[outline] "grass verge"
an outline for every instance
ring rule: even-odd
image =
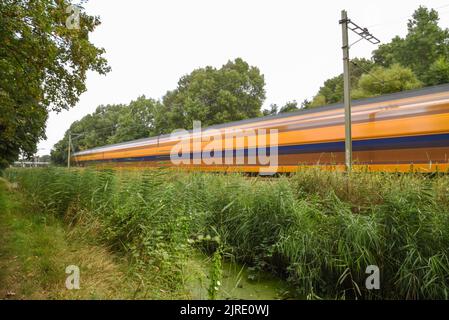
[[[166,299],[181,298],[187,295],[183,292],[172,292],[163,290],[164,285],[160,283],[161,279],[150,269],[141,267],[129,262],[127,258],[118,254],[113,254],[108,247],[94,242],[94,237],[85,237],[90,233],[81,225],[69,227],[60,218],[55,216],[50,212],[45,212],[40,206],[30,205],[28,200],[5,180],[0,179],[0,299]],[[68,290],[65,286],[66,277],[65,268],[70,265],[77,265],[80,269],[80,290]]]

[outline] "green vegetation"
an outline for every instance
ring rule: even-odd
[[[420,6],[415,12],[407,24],[408,32],[404,39],[396,35],[390,43],[382,44],[373,53],[372,60],[353,58],[351,68],[351,83],[353,90],[353,98],[357,99],[422,87],[441,84],[449,82],[449,30],[438,27],[439,17],[437,11]],[[327,104],[343,101],[343,76],[339,75],[325,81],[323,85],[307,107],[317,107]]]
[[[316,170],[302,171],[291,177],[283,177],[273,180],[227,175],[162,171],[138,171],[39,169],[5,171],[9,180],[16,181],[33,203],[73,224],[82,224],[95,233],[102,243],[120,252],[125,252],[142,268],[153,268],[170,280],[163,289],[173,292],[180,291],[185,284],[186,262],[194,249],[200,249],[215,257],[210,277],[218,284],[220,276],[218,257],[230,257],[257,270],[268,271],[286,279],[295,289],[295,295],[311,298],[418,299],[449,298],[449,180],[446,175],[430,177],[418,174],[354,173],[349,176],[341,173]],[[365,289],[366,269],[368,265],[377,265],[380,270],[380,290]]]
[[[209,66],[197,69],[180,78],[177,89],[167,92],[163,98],[162,102],[143,96],[127,105],[115,105],[99,106],[94,113],[88,115],[73,123],[65,134],[63,139],[56,143],[51,153],[52,161],[58,164],[67,164],[68,132],[78,137],[72,141],[74,151],[83,150],[99,146],[168,133],[180,128],[191,129],[195,119],[201,121],[203,126],[217,124],[260,116],[262,104],[265,98],[265,83],[264,78],[257,67],[249,66],[243,59],[238,58],[233,61],[229,61],[219,69]]]
[[[282,107],[272,103],[268,109],[261,110],[265,97],[265,80],[257,67],[251,66],[239,58],[229,61],[219,69],[209,66],[197,69],[180,78],[177,89],[167,92],[162,101],[141,97],[127,105],[115,105],[99,106],[95,113],[71,124],[70,131],[75,135],[81,135],[72,142],[75,151],[88,149],[99,146],[167,133],[179,128],[190,129],[194,120],[201,120],[204,125],[211,125],[260,116],[294,111],[305,108],[317,107],[343,101],[343,78],[341,74],[325,81],[323,85],[311,101],[305,100],[299,104],[295,101],[286,102]],[[403,39],[397,36],[389,43],[381,45],[373,53],[372,59],[356,58],[351,59],[351,75],[352,97],[356,99],[370,97],[449,82],[449,30],[438,27],[438,14],[435,10],[419,7],[408,24],[408,35]],[[67,158],[68,131],[52,150],[52,162],[65,165]]]
[[[265,80],[257,67],[251,66],[239,57],[233,61],[229,61],[219,69],[209,67],[197,69],[180,79],[175,90],[167,92],[163,99],[166,121],[161,130],[165,133],[169,133],[173,130],[181,128],[192,129],[192,122],[196,120],[201,121],[204,126],[257,117],[261,115],[260,109],[265,98]]]
[[[421,82],[416,77],[411,69],[405,68],[398,64],[395,64],[388,68],[377,66],[372,68],[370,74],[363,74],[358,81],[358,87],[353,91],[352,96],[355,99],[379,95],[380,94],[385,94],[409,90],[421,87]]]
[[[335,103],[343,101],[343,87],[344,83],[342,74],[339,75],[326,80],[323,85],[319,90],[317,94],[313,97],[312,101],[305,105],[306,108],[315,107],[319,107],[328,104]],[[369,73],[372,68],[374,67],[374,63],[370,60],[362,58],[352,58],[351,61],[350,70],[351,76],[350,80],[351,84],[351,88],[356,88],[359,80],[361,76],[365,73]]]
[[[307,99],[302,102],[300,106],[298,106],[298,104],[296,100],[291,101],[287,102],[284,106],[280,107],[279,106],[275,104],[271,104],[269,109],[264,109],[263,111],[263,115],[265,116],[291,112],[297,111],[310,105],[310,103]]]
[[[387,67],[397,63],[403,66],[411,68],[418,78],[421,81],[426,85],[432,85],[449,82],[449,75],[447,72],[449,64],[449,30],[440,28],[438,24],[439,19],[438,12],[432,9],[430,10],[424,7],[419,7],[414,13],[412,17],[407,24],[408,33],[405,38],[395,37],[390,43],[381,45],[373,54],[373,58],[376,63],[382,66]],[[446,71],[439,75],[434,72],[437,70]]]
[[[80,13],[78,29],[68,29],[65,22],[71,17],[65,10],[74,1],[46,0],[20,1],[16,0],[0,1],[0,73],[0,170],[17,159],[20,153],[30,156],[36,152],[36,143],[45,136],[45,125],[49,110],[59,111],[75,105],[80,94],[86,90],[85,83],[87,71],[92,70],[104,75],[110,70],[103,56],[104,50],[96,47],[89,41],[89,35],[100,23],[99,18]]]
[[[92,229],[86,229],[81,221],[75,226],[69,221],[53,215],[51,211],[43,211],[43,206],[38,204],[34,205],[14,188],[14,184],[10,184],[0,178],[0,299],[154,299],[180,299],[188,297],[187,292],[164,290],[167,280],[151,268],[141,269],[124,256],[115,254],[106,246],[99,244]],[[80,290],[67,290],[65,286],[66,275],[65,268],[69,265],[77,265],[80,269]]]
[[[67,163],[68,136],[70,131],[75,138],[72,140],[73,148],[78,151],[98,146],[152,136],[157,133],[155,125],[155,114],[160,114],[159,110],[163,107],[159,102],[141,95],[137,100],[133,101],[128,105],[113,105],[99,106],[94,113],[87,115],[80,120],[72,123],[69,130],[65,133],[64,138],[54,145],[51,155],[51,159],[54,163],[61,164]],[[82,135],[77,137],[80,133]]]
[[[80,94],[86,90],[85,85],[86,74],[89,69],[105,75],[110,69],[103,55],[105,51],[89,42],[89,35],[100,23],[100,19],[81,12],[79,28],[71,29],[66,24],[71,15],[65,11],[72,2],[55,0],[17,1],[8,0],[0,3],[0,40],[3,45],[0,50],[0,170],[22,155],[25,159],[36,152],[36,143],[45,137],[45,124],[50,110],[57,111],[75,106]],[[281,106],[272,103],[269,109],[261,110],[265,97],[265,80],[257,66],[251,66],[239,57],[218,68],[208,66],[194,70],[190,73],[181,77],[176,88],[167,92],[161,101],[143,96],[125,105],[100,105],[94,113],[74,123],[52,150],[51,159],[55,164],[65,164],[67,160],[68,132],[72,132],[77,138],[73,140],[73,152],[107,144],[120,142],[167,133],[179,128],[191,129],[193,120],[201,120],[204,126],[249,118],[298,110],[343,101],[343,78],[341,74],[326,81],[311,101],[305,100],[299,104],[293,100]],[[396,37],[389,43],[380,45],[373,53],[372,59],[355,58],[351,60],[351,80],[353,98],[361,98],[449,82],[449,30],[440,28],[438,13],[434,10],[419,6],[408,23],[408,33],[404,38]]]

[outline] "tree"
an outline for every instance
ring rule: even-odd
[[[141,96],[134,101],[131,101],[129,105],[120,104],[114,105],[99,106],[94,113],[87,115],[80,120],[74,122],[66,132],[64,136],[53,148],[51,152],[51,157],[53,162],[59,164],[63,164],[67,163],[67,155],[69,132],[72,134],[72,151],[75,152],[114,143],[118,143],[131,140],[153,136],[160,134],[160,128],[157,128],[155,120],[162,107],[161,102]]]
[[[300,109],[309,109],[311,106],[311,101],[307,99],[305,99],[301,102]]]
[[[52,161],[57,164],[63,164],[67,163],[67,152],[68,148],[69,134],[72,134],[72,145],[71,147],[73,152],[84,150],[108,144],[117,131],[119,117],[126,107],[125,105],[100,105],[94,113],[84,116],[81,120],[73,122],[70,127],[65,133],[63,138],[59,142],[55,144],[51,152]]]
[[[279,113],[286,113],[295,111],[299,110],[298,105],[298,104],[294,99],[293,101],[287,102],[279,111]]]
[[[230,61],[218,69],[209,66],[204,68],[197,69],[188,75],[182,77],[179,81],[176,89],[168,92],[163,98],[163,103],[165,110],[166,119],[163,129],[166,133],[177,128],[191,129],[194,120],[199,120],[205,126],[256,117],[261,115],[260,109],[265,98],[264,79],[257,67],[250,66],[239,57],[233,61]]]
[[[163,103],[142,96],[127,105],[117,105],[99,106],[94,113],[84,117],[79,121],[74,122],[64,136],[54,147],[51,153],[52,161],[61,164],[67,163],[68,131],[78,138],[73,139],[72,150],[78,151],[113,143],[121,142],[168,133],[177,128],[191,128],[194,120],[200,120],[204,126],[244,119],[261,115],[260,109],[265,98],[264,79],[257,68],[251,67],[240,58],[230,61],[219,69],[208,67],[198,69],[180,79],[176,89],[168,92],[163,98]]]
[[[449,57],[440,57],[432,63],[427,71],[423,77],[423,81],[429,85],[436,85],[445,83],[449,83]]]
[[[59,0],[5,0],[0,2],[0,73],[0,169],[17,159],[19,152],[29,156],[35,153],[37,141],[45,137],[45,124],[49,110],[59,111],[75,105],[80,94],[86,90],[85,85],[86,73],[89,69],[104,74],[109,71],[106,60],[102,56],[104,50],[96,47],[89,42],[88,36],[100,23],[98,17],[89,16],[84,13],[79,14],[79,28],[71,29],[67,27],[66,22],[70,15],[65,12],[71,2]]]
[[[323,86],[319,89],[318,93],[314,97],[311,104],[311,107],[315,107],[338,102],[342,101],[343,97],[343,78],[342,74],[337,76],[329,79],[324,82]]]
[[[409,68],[414,72],[420,81],[427,85],[433,85],[448,82],[447,74],[444,73],[447,67],[447,60],[449,56],[449,29],[443,29],[438,25],[439,19],[438,13],[435,9],[430,9],[420,6],[414,13],[412,17],[407,24],[408,32],[405,38],[395,37],[390,43],[379,46],[379,48],[373,52],[373,58],[377,65],[388,67],[396,63]],[[439,71],[443,70],[443,76]]]
[[[262,110],[262,114],[263,116],[276,115],[278,112],[278,106],[275,104],[271,104],[269,108],[270,109],[266,109]]]
[[[380,66],[373,68],[369,74],[363,74],[359,80],[356,88],[352,93],[352,98],[356,99],[375,96],[385,94],[418,88],[422,86],[422,84],[417,78],[410,68],[405,68],[397,64],[393,64],[390,68],[385,68]]]
[[[325,81],[323,85],[310,103],[307,104],[307,107],[315,107],[322,106],[328,104],[341,102],[343,99],[343,92],[344,86],[343,75],[341,74]],[[362,75],[363,74],[370,71],[374,66],[373,61],[363,58],[355,58],[351,60],[350,70],[351,76],[351,86],[354,87]]]
[[[283,113],[293,112],[301,109],[299,107],[298,109],[298,104],[295,100],[287,102],[284,106],[283,105],[280,109],[276,104],[270,104],[270,109],[264,109],[263,111],[263,115],[265,116],[278,114]],[[306,99],[301,107],[302,109],[307,102],[307,100]]]
[[[156,128],[155,115],[161,108],[160,102],[153,99],[148,99],[144,96],[140,96],[137,100],[133,101],[121,111],[117,121],[117,128],[114,134],[108,138],[108,143],[115,143],[147,137],[160,134],[160,128]]]
[[[372,60],[352,58],[350,66],[352,94],[353,98],[379,94],[404,90],[411,87],[435,85],[449,82],[449,29],[443,29],[438,26],[439,19],[437,11],[420,6],[414,13],[407,25],[409,31],[404,39],[396,35],[390,43],[381,45],[373,53]],[[309,107],[315,107],[343,101],[343,78],[341,74],[325,81],[323,85],[310,103]],[[380,76],[390,77],[394,76],[388,70],[399,70],[398,64],[409,70],[401,69],[401,74],[395,78],[394,83],[384,84],[383,88],[376,87],[375,80],[366,76],[364,82],[370,83],[369,88],[358,88],[359,80],[363,74],[369,74],[373,67],[378,66],[386,68],[377,70]],[[402,79],[407,82],[401,84],[397,83]],[[414,74],[412,77],[409,71]]]
[[[39,159],[40,162],[50,162],[51,160],[51,156],[49,155],[42,155],[44,156],[40,156]]]

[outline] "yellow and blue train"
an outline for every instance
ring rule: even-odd
[[[352,124],[354,169],[378,171],[408,171],[412,169],[423,172],[448,171],[449,167],[449,84],[442,85],[353,101],[352,106]],[[318,108],[227,123],[206,128],[224,134],[225,130],[236,129],[245,130],[274,129],[278,130],[278,172],[295,172],[302,166],[320,166],[324,168],[344,169],[344,111],[342,103]],[[163,135],[80,151],[74,154],[73,161],[82,166],[88,165],[130,167],[171,167],[176,166],[170,159],[170,152],[179,139],[175,139],[170,135]],[[192,170],[258,172],[263,164],[245,161],[231,164],[209,164],[201,160],[182,166]],[[246,158],[251,149],[257,148],[258,140],[246,139],[243,144],[234,143],[231,147],[233,155],[239,154]],[[201,152],[207,143],[203,142],[191,147],[190,158],[201,157]],[[192,136],[194,132],[190,131],[183,135]]]

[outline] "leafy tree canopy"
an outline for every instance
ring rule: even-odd
[[[285,113],[297,111],[301,109],[304,109],[308,107],[310,103],[308,100],[304,100],[299,107],[298,104],[296,100],[295,100],[287,102],[284,106],[283,106],[279,108],[276,104],[271,104],[269,109],[267,109],[263,110],[263,115],[265,116],[283,113]]]
[[[161,102],[142,96],[128,105],[111,105],[98,107],[95,112],[72,124],[62,140],[55,144],[51,154],[53,162],[61,164],[66,163],[67,159],[68,138],[69,130],[74,138],[72,147],[74,151],[83,150],[112,143],[122,142],[167,133],[179,128],[191,129],[194,120],[202,120],[202,125],[206,126],[260,116],[262,103],[265,97],[264,84],[264,78],[258,68],[249,66],[246,62],[238,58],[227,63],[218,69],[209,66],[204,68],[197,69],[179,80],[177,88],[166,93]],[[296,108],[296,101],[288,106],[289,110]]]
[[[72,151],[79,151],[109,144],[122,142],[157,135],[159,132],[155,125],[155,114],[162,109],[160,102],[142,96],[128,105],[114,105],[99,106],[94,113],[87,115],[80,120],[74,122],[66,132],[63,139],[56,144],[51,152],[52,161],[59,164],[67,163],[67,152],[68,148],[69,134],[72,134]]]
[[[200,120],[205,126],[248,118],[294,111],[343,101],[343,78],[341,74],[325,81],[323,85],[311,101],[305,100],[298,106],[297,101],[287,102],[282,108],[273,103],[268,110],[260,110],[265,97],[264,78],[257,67],[251,66],[239,57],[233,61],[229,61],[220,68],[206,67],[197,69],[179,80],[177,88],[166,93],[161,102],[141,97],[127,105],[100,106],[95,113],[71,125],[71,132],[84,134],[74,141],[75,150],[80,150],[111,143],[119,142],[166,133],[178,128],[191,128],[194,120]],[[408,23],[408,33],[405,38],[396,37],[389,43],[380,46],[373,53],[372,59],[356,58],[350,60],[352,98],[363,98],[426,86],[449,82],[449,33],[447,29],[441,29],[438,25],[438,12],[419,6]],[[67,135],[57,144],[52,152],[52,160],[62,163],[66,161]],[[102,52],[97,52],[97,64],[90,65],[91,69],[97,65],[97,71],[104,72],[105,65],[98,55]]]
[[[2,0],[0,4],[0,150],[0,168],[4,167],[16,159],[21,152],[27,157],[35,153],[37,141],[45,137],[45,124],[49,110],[59,111],[75,105],[80,94],[85,91],[86,71],[91,70],[104,74],[109,71],[106,60],[102,56],[104,50],[96,47],[89,42],[88,36],[100,23],[98,17],[89,16],[81,12],[79,16],[79,27],[72,29],[67,27],[66,21],[71,15],[65,11],[72,2],[59,0]]]
[[[333,103],[341,102],[343,99],[343,87],[344,83],[342,73],[341,75],[326,80],[310,104],[310,107],[315,107]],[[350,71],[351,79],[351,86],[354,87],[356,86],[360,78],[363,74],[368,72],[374,67],[374,63],[370,60],[363,58],[355,58],[351,60]]]
[[[405,38],[395,37],[390,43],[382,45],[373,53],[373,60],[379,65],[386,67],[397,64],[410,68],[425,85],[430,85],[439,84],[448,81],[445,77],[442,78],[434,71],[440,67],[446,68],[440,64],[447,66],[447,60],[449,56],[449,30],[440,28],[438,24],[439,19],[437,11],[420,6],[414,13],[412,17],[407,23],[408,32]]]
[[[218,69],[209,66],[204,68],[197,69],[188,75],[182,77],[178,82],[178,86],[175,90],[167,92],[163,99],[163,104],[166,111],[166,120],[162,132],[169,132],[177,128],[191,128],[194,120],[202,121],[203,126],[240,120],[247,118],[261,116],[261,108],[265,97],[264,78],[257,67],[253,67],[238,57],[235,61],[230,61]]]
[[[407,25],[408,32],[404,39],[397,36],[389,43],[380,45],[374,52],[371,60],[355,58],[351,60],[351,85],[353,98],[367,97],[424,86],[436,85],[449,82],[449,29],[443,29],[438,25],[439,19],[437,11],[420,6],[414,13]],[[343,78],[341,74],[325,81],[323,85],[313,99],[310,106],[315,107],[343,101]],[[372,71],[376,70],[374,76],[367,75]],[[394,75],[395,70],[400,74]]]
[[[411,69],[403,67],[398,64],[393,64],[391,67],[387,68],[379,66],[374,67],[369,74],[367,73],[362,75],[359,80],[356,88],[352,93],[352,97],[355,99],[370,97],[378,95],[391,93],[418,88],[422,86],[422,84],[417,78]]]

